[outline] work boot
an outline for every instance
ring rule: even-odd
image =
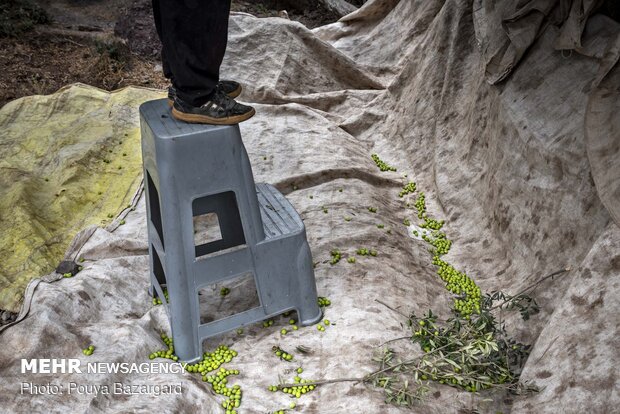
[[[239,123],[252,117],[255,113],[254,108],[241,104],[237,102],[220,89],[216,88],[213,94],[206,103],[198,107],[194,107],[183,101],[176,95],[172,110],[172,114],[175,119],[191,123],[197,123],[219,125],[231,125]]]
[[[230,80],[223,80],[219,82],[216,87],[225,93],[231,98],[235,98],[240,95],[242,91],[242,87],[238,82]],[[172,108],[176,95],[176,88],[173,86],[168,86],[168,105]]]

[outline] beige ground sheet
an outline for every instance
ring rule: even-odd
[[[266,413],[289,405],[288,395],[270,393],[266,387],[292,375],[289,368],[303,365],[305,378],[357,377],[377,368],[371,354],[381,342],[407,334],[404,317],[380,304],[377,299],[405,312],[448,314],[452,300],[435,271],[426,243],[410,234],[418,219],[397,194],[410,179],[425,193],[430,214],[447,221],[443,230],[454,243],[446,259],[473,278],[485,293],[499,289],[513,294],[549,272],[571,267],[561,278],[544,282],[533,293],[542,310],[528,321],[509,319],[510,332],[534,346],[522,376],[545,388],[528,398],[494,393],[471,394],[435,384],[426,401],[405,409],[386,404],[381,390],[355,382],[324,385],[299,399],[294,412],[313,413],[613,413],[620,405],[618,381],[620,306],[620,77],[620,24],[596,11],[591,1],[539,1],[373,0],[333,24],[310,31],[298,23],[278,18],[260,19],[240,13],[231,17],[228,49],[221,76],[239,80],[245,88],[240,100],[254,104],[258,114],[240,126],[257,181],[275,184],[288,197],[304,219],[314,259],[318,292],[332,301],[325,314],[334,323],[323,333],[310,326],[281,336],[279,332],[289,318],[277,318],[272,327],[253,326],[205,341],[206,350],[225,343],[239,353],[230,365],[241,372],[230,380],[244,388],[240,413]],[[149,353],[164,348],[158,333],[170,329],[162,306],[153,306],[149,297],[145,202],[142,194],[112,224],[82,232],[66,254],[73,259],[84,258],[82,271],[70,279],[50,274],[29,284],[19,321],[0,332],[0,412],[225,412],[207,384],[194,374],[21,374],[21,358],[77,358],[86,362],[147,362]],[[71,384],[181,384],[182,394],[164,395],[143,394],[121,395],[65,390]],[[81,108],[60,105],[66,90],[47,97],[41,110],[77,118]],[[377,256],[329,265],[330,250],[337,249],[349,256],[362,247],[378,250]],[[275,344],[292,351],[300,344],[314,350],[309,356],[296,355],[296,365],[275,359],[271,350]],[[64,395],[19,394],[23,383],[64,385]],[[370,156],[375,153],[398,171],[381,173]],[[36,117],[37,128],[44,128],[53,116]],[[91,357],[80,351],[91,343],[97,348]],[[91,88],[91,96],[114,96]],[[83,116],[85,132],[94,118]],[[132,127],[137,129],[138,119],[134,109]],[[114,123],[105,111],[99,119]]]

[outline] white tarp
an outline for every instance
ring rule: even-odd
[[[288,319],[278,319],[272,328],[253,327],[204,342],[208,350],[224,342],[240,353],[230,365],[241,371],[231,382],[241,384],[245,395],[239,412],[262,413],[288,406],[289,397],[267,391],[268,386],[293,375],[288,368],[303,365],[306,379],[360,376],[377,368],[371,359],[373,349],[386,340],[407,334],[401,317],[374,300],[379,299],[405,311],[447,313],[451,300],[434,270],[425,243],[409,236],[402,219],[415,219],[397,193],[410,178],[425,192],[430,213],[446,220],[445,231],[454,244],[447,258],[486,291],[500,289],[512,294],[544,275],[569,266],[572,270],[559,280],[546,282],[534,292],[542,311],[527,322],[510,319],[510,330],[519,338],[534,345],[522,376],[545,387],[541,393],[527,397],[467,393],[439,385],[424,403],[409,409],[384,404],[381,391],[353,383],[325,385],[299,399],[297,411],[307,413],[473,412],[606,413],[617,410],[618,404],[620,234],[619,221],[618,51],[620,24],[602,15],[589,16],[580,42],[590,51],[556,52],[561,27],[539,21],[566,2],[529,1],[531,25],[521,21],[508,0],[491,10],[487,2],[399,0],[373,0],[339,22],[310,32],[298,23],[276,18],[260,19],[238,13],[231,18],[229,47],[221,74],[241,81],[246,88],[242,100],[255,103],[258,115],[240,126],[257,181],[271,182],[284,191],[303,217],[314,257],[319,295],[332,299],[326,315],[335,324],[323,333],[308,327],[281,338],[279,332]],[[10,412],[126,412],[154,410],[165,412],[222,412],[220,401],[195,374],[20,375],[20,358],[80,358],[84,361],[147,362],[149,353],[163,347],[157,330],[170,330],[161,306],[152,306],[146,290],[148,286],[144,204],[143,199],[116,230],[97,229],[73,254],[86,259],[83,271],[73,278],[37,285],[28,317],[0,333],[0,407]],[[19,395],[21,382],[54,383],[182,384],[183,395]],[[361,246],[378,250],[377,256],[329,265],[330,249],[351,253]],[[309,356],[296,355],[297,364],[279,362],[270,351],[277,344],[290,351],[303,344],[315,351]],[[509,30],[504,45],[491,35],[508,19],[528,33],[515,47]],[[382,174],[370,158],[374,152],[399,171]],[[93,356],[83,357],[81,349],[92,343],[98,348]]]

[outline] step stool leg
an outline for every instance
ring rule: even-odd
[[[194,255],[193,226],[192,213],[189,205],[184,209],[178,209],[170,208],[162,211],[163,215],[164,234],[166,250],[164,263],[165,269],[165,277],[169,298],[169,310],[170,322],[175,351],[180,360],[186,362],[196,362],[202,355],[202,345],[198,335],[199,314],[198,297],[191,274],[190,264],[193,260]],[[172,206],[181,204],[169,194],[162,194],[163,203],[167,206]],[[172,188],[173,183],[170,183],[167,188]]]
[[[299,250],[297,261],[299,284],[299,296],[297,308],[299,322],[302,326],[306,326],[314,324],[320,321],[322,317],[322,312],[317,302],[317,293],[311,253],[308,243],[304,242]]]
[[[190,363],[195,362],[201,358],[202,354],[202,345],[198,337],[198,319],[199,321],[197,298],[193,298],[188,295],[191,291],[178,285],[174,286],[168,285],[168,292],[170,300],[169,306],[170,318],[170,322],[174,344],[175,352],[181,361]]]

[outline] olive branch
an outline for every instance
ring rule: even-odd
[[[503,324],[493,315],[495,311],[518,310],[525,321],[538,310],[535,300],[526,294],[543,282],[571,270],[567,268],[545,276],[514,295],[496,292],[484,296],[480,313],[466,319],[456,311],[451,319],[442,320],[430,310],[420,318],[413,313],[408,315],[379,300],[375,300],[406,319],[412,334],[388,340],[381,344],[372,359],[380,365],[376,370],[363,376],[329,379],[319,379],[306,382],[316,386],[344,382],[369,384],[384,389],[386,402],[401,406],[408,406],[423,399],[430,389],[433,382],[473,392],[491,389],[497,389],[520,395],[541,391],[535,383],[518,379],[522,368],[529,355],[530,346],[516,341],[508,335]],[[394,350],[384,345],[393,341],[409,340],[412,345],[419,344],[424,354],[402,360]],[[280,383],[279,389],[292,387],[299,384]]]

